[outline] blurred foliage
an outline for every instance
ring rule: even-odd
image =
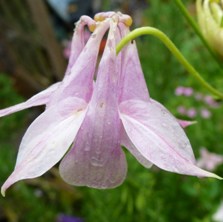
[[[0,197],[0,221],[18,222],[16,221],[28,222],[33,221],[38,222],[55,221],[57,215],[61,213],[83,217],[86,222],[108,222],[112,221],[127,222],[143,221],[162,222],[178,221],[183,222],[208,222],[212,221],[211,217],[218,207],[223,197],[222,182],[214,179],[201,179],[174,174],[162,171],[153,166],[149,171],[143,167],[126,151],[129,166],[127,179],[120,187],[110,190],[100,190],[72,187],[64,183],[58,175],[57,167],[39,178],[15,184],[7,193],[6,198]],[[137,40],[138,48],[145,77],[152,97],[162,103],[178,117],[183,118],[177,112],[177,106],[182,105],[189,107],[197,107],[201,105],[192,96],[187,98],[179,96],[175,96],[174,91],[178,85],[189,86],[198,92],[209,94],[204,89],[200,87],[163,45],[160,41],[150,36],[145,36]],[[191,28],[188,25],[173,2],[169,0],[151,0],[148,7],[144,12],[144,23],[158,28],[167,34],[185,56],[203,76],[209,82],[221,90],[223,83],[222,72],[215,61],[211,57]],[[223,154],[223,143],[222,139],[223,125],[222,104],[219,108],[211,110],[212,114],[211,119],[203,119],[199,116],[195,119],[198,123],[185,129],[194,149],[197,158],[201,146],[207,147],[209,151]],[[0,158],[0,183],[2,184],[7,177],[12,171],[16,157],[16,151],[13,147],[18,147],[19,142],[15,135],[20,135],[25,120],[24,113],[19,113],[0,120],[1,153]],[[0,74],[0,89],[1,107],[12,105],[22,100],[14,90],[11,80]],[[183,1],[188,5],[188,9],[193,9],[193,1]],[[223,176],[223,165],[215,172]]]
[[[62,48],[57,40],[53,28],[51,18],[47,13],[47,9],[45,1],[38,1],[38,2],[18,0],[14,0],[10,1],[0,1],[0,27],[1,25],[0,34],[0,70],[3,70],[9,74],[14,75],[16,79],[26,85],[26,91],[33,93],[41,90],[53,82],[62,78],[62,75],[65,69],[65,59],[62,55]]]
[[[13,88],[13,81],[3,73],[0,73],[0,108],[4,108],[10,106],[10,105],[19,103],[23,101],[23,98],[20,96],[18,94]],[[13,134],[14,131],[23,125],[24,125],[24,112],[22,113],[17,113],[13,115],[9,116],[8,116],[0,121],[0,140],[6,140],[9,134],[9,132]]]

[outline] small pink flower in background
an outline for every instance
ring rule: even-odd
[[[194,98],[196,101],[200,101],[198,102],[196,107],[190,107],[178,106],[177,108],[177,112],[181,115],[187,116],[187,117],[191,118],[195,118],[196,116],[200,116],[205,119],[206,119],[210,118],[212,114],[210,108],[215,108],[219,107],[219,104],[209,95],[203,95],[203,94],[198,92],[194,92],[194,90],[190,87],[186,87],[180,86],[175,89],[175,94],[179,96],[191,97],[190,98],[190,99]],[[190,96],[192,96],[193,94],[193,97]]]
[[[34,178],[42,175],[60,161],[59,171],[62,178],[69,184],[77,186],[86,186],[101,189],[114,188],[120,185],[125,179],[127,171],[127,164],[122,145],[145,167],[149,168],[153,164],[164,170],[181,174],[203,177],[221,178],[216,175],[206,171],[196,166],[196,162],[191,145],[182,127],[186,124],[178,120],[160,103],[150,98],[144,77],[142,72],[135,42],[131,42],[116,56],[116,45],[129,31],[132,20],[128,15],[112,12],[97,14],[94,20],[86,16],[81,17],[74,34],[71,45],[71,52],[64,78],[61,82],[55,84],[34,96],[25,102],[5,109],[0,110],[0,117],[5,116],[24,109],[40,105],[46,105],[45,111],[33,121],[27,130],[21,142],[14,171],[10,175],[1,188],[2,195],[14,183],[21,180]],[[97,67],[99,50],[102,39],[108,30],[108,35],[104,51]],[[87,42],[84,36],[85,25],[94,30]]]
[[[179,112],[181,115],[185,115],[187,112],[186,108],[184,106],[181,106],[177,107],[178,114]]]
[[[178,96],[183,95],[184,91],[184,87],[180,86],[178,86],[175,90],[175,94]]]
[[[208,109],[204,108],[202,108],[200,112],[202,117],[205,119],[209,119],[210,118],[212,114],[211,113]]]
[[[208,95],[209,96],[205,96],[204,98],[204,102],[208,105],[213,108],[216,108],[220,105],[212,98],[214,97],[212,97]]]
[[[189,118],[193,118],[196,117],[197,113],[196,109],[195,108],[191,108],[187,110],[186,114]]]
[[[214,153],[209,152],[206,148],[201,148],[200,151],[200,157],[197,161],[197,165],[200,167],[210,171],[214,171],[217,167],[223,163],[223,155],[221,155]]]
[[[175,89],[175,94],[178,96],[182,95],[187,96],[191,96],[193,93],[193,89],[191,87],[187,87],[179,86]]]
[[[191,96],[193,93],[193,89],[190,87],[185,87],[184,90],[183,95],[187,96]]]

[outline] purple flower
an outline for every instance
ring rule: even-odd
[[[62,214],[57,217],[57,221],[55,222],[84,222],[83,219],[71,216],[67,216],[67,215]]]
[[[46,109],[28,128],[23,138],[20,146],[15,169],[3,185],[1,191],[3,196],[7,188],[19,180],[38,177],[47,171],[62,159],[59,169],[61,176],[67,183],[78,186],[87,186],[102,189],[118,187],[124,180],[127,172],[126,158],[120,145],[125,146],[143,166],[148,168],[153,164],[167,171],[188,175],[218,177],[214,174],[203,170],[197,167],[193,152],[189,141],[177,119],[161,104],[150,98],[141,68],[135,43],[129,43],[117,57],[116,54],[116,46],[120,39],[128,33],[131,22],[131,17],[119,13],[109,12],[97,14],[96,21],[84,16],[78,24],[73,38],[70,57],[67,70],[63,81],[54,85],[23,103],[0,111],[0,116],[4,116],[29,107],[46,104]],[[109,31],[105,48],[98,67],[97,66],[98,54],[101,40],[108,29]],[[95,29],[86,44],[83,33],[85,24]]]

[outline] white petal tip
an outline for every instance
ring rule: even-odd
[[[188,121],[190,122],[189,126],[192,125],[197,124],[199,122],[197,121]]]
[[[223,178],[213,173],[203,170],[202,169],[202,173],[203,175],[199,177],[205,177],[214,178],[219,180],[223,180]]]
[[[215,174],[213,174],[213,178],[220,179],[218,180],[223,180],[223,178]]]
[[[5,196],[5,191],[6,191],[3,187],[1,189],[1,193],[4,198]]]

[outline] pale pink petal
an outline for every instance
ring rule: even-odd
[[[197,123],[197,121],[190,121],[186,120],[176,119],[182,128],[185,128],[189,126]],[[152,103],[157,104],[155,105],[160,107],[161,110],[163,107],[163,105],[156,101],[152,99],[151,98],[152,102]],[[181,111],[185,110],[185,108],[183,107],[178,107],[182,109]]]
[[[71,45],[70,55],[67,68],[65,75],[68,75],[72,72],[70,72],[78,57],[82,51],[87,41],[86,40],[86,36],[85,32],[86,32],[85,28],[86,24],[88,26],[96,26],[95,21],[89,17],[87,16],[82,16],[78,22],[77,21],[72,40]]]
[[[48,103],[52,94],[56,91],[61,83],[60,82],[52,85],[46,89],[35,95],[29,99],[27,101],[13,106],[0,110],[0,117],[8,115],[34,106],[44,105]]]
[[[80,127],[85,115],[86,109],[86,103],[82,100],[75,98],[70,98],[60,102],[61,104],[49,107],[46,111],[41,114],[30,126],[24,136],[21,143],[19,151],[15,168],[13,172],[3,185],[1,189],[2,194],[4,195],[6,189],[14,183],[20,180],[25,179],[37,177],[43,174],[58,162],[69,148],[73,141]],[[70,108],[65,109],[64,111],[63,107],[67,107],[68,103]]]
[[[92,34],[90,38],[78,57],[75,63],[70,70],[71,73],[65,77],[60,88],[54,96],[51,101],[52,104],[66,97],[75,96],[84,99],[88,103],[92,95],[93,89],[93,78],[95,73],[100,45],[102,39],[109,26],[109,21],[104,21],[100,23]]]
[[[127,134],[131,141],[143,156],[154,164],[162,169],[169,171],[188,175],[205,176],[219,178],[221,178],[216,175],[198,168],[195,164],[195,160],[191,146],[189,141],[183,130],[175,118],[169,113],[167,109],[159,104],[158,106],[154,101],[146,102],[135,100],[130,100],[120,104],[120,116]]]
[[[126,148],[127,148],[130,153],[137,159],[139,163],[143,165],[145,168],[149,168],[153,165],[149,160],[145,158],[133,144],[126,133],[124,129],[122,127],[121,132],[121,144]]]
[[[64,158],[60,164],[59,168],[61,177],[69,184],[77,186],[86,186],[101,189],[112,188],[116,187],[122,183],[126,177],[127,167],[125,156],[120,146],[120,141],[118,141],[120,131],[116,125],[118,120],[110,117],[104,113],[104,111],[95,112],[99,110],[95,110],[94,115],[86,119],[79,132],[75,141],[75,145]],[[113,121],[110,123],[106,123],[106,121]]]
[[[94,93],[90,102],[86,117],[82,126],[76,138],[74,147],[69,152],[62,161],[60,165],[60,174],[65,181],[70,184],[80,186],[86,186],[103,189],[108,188],[113,188],[121,184],[125,178],[127,169],[125,156],[120,145],[120,121],[118,113],[117,84],[118,79],[116,67],[115,34],[117,25],[113,24],[114,23],[111,19],[111,26],[105,50],[100,63],[97,78],[94,89]]]
[[[130,43],[122,50],[122,74],[120,78],[120,85],[121,89],[120,101],[124,101],[130,99],[139,99],[145,101],[149,101],[149,94],[142,70],[138,55],[138,54],[135,41],[134,41]],[[129,28],[122,25],[122,36],[126,35],[129,31]]]

